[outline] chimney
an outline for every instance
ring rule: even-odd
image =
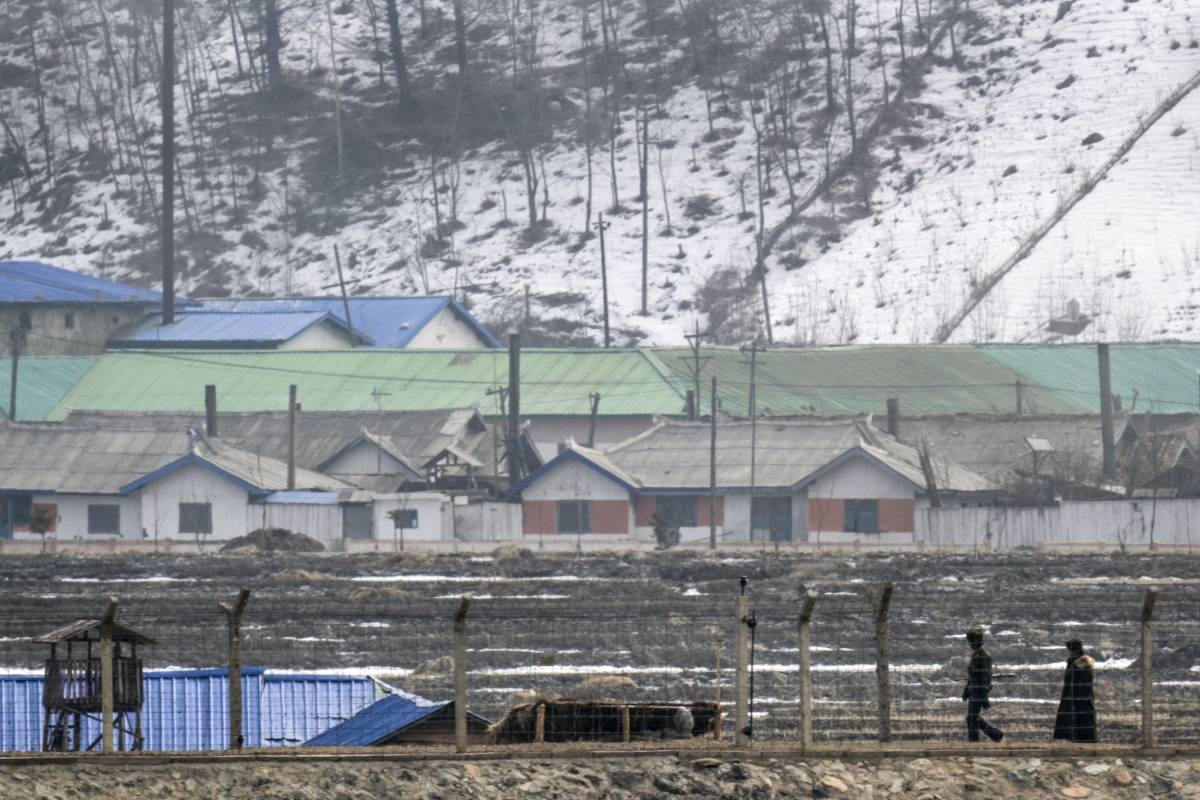
[[[1101,342],[1098,346],[1100,406],[1102,430],[1103,475],[1105,479],[1112,480],[1115,476],[1115,455],[1113,421],[1113,397],[1111,389],[1110,363],[1109,356],[1109,345]]]
[[[218,437],[217,406],[217,394],[215,385],[205,385],[206,434],[206,436],[213,438]]]
[[[887,408],[887,432],[895,438],[899,438],[899,426],[900,404],[898,398],[888,398],[886,402]]]
[[[697,419],[696,400],[695,390],[689,389],[686,392],[685,409],[685,413],[688,419],[693,421]]]

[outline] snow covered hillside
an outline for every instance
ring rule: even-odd
[[[488,0],[415,0],[388,14],[395,0],[194,0],[179,9],[177,224],[182,288],[193,295],[325,293],[335,280],[334,245],[359,293],[458,292],[485,318],[504,325],[529,312],[540,335],[560,340],[603,340],[598,214],[603,213],[613,342],[676,343],[697,323],[727,342],[765,333],[768,313],[775,342],[1041,340],[1072,298],[1090,320],[1080,338],[1192,338],[1200,249],[1200,91],[1187,91],[1200,69],[1200,14],[1190,0],[876,0],[548,0],[495,4]],[[152,286],[158,273],[158,0],[0,1],[0,259],[30,257]]]

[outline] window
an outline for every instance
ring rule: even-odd
[[[557,524],[556,529],[558,533],[591,533],[590,514],[590,501],[557,501]]]
[[[658,496],[656,503],[656,512],[670,528],[697,527],[697,496]]]
[[[846,499],[844,503],[845,531],[849,532],[872,533],[879,533],[878,500],[870,499]]]
[[[96,505],[88,504],[88,534],[120,534],[120,506],[113,504]]]
[[[73,312],[66,312],[64,318],[64,327],[67,329],[74,329],[75,325],[75,316]]]
[[[28,528],[31,522],[32,516],[32,497],[27,496],[16,496],[10,498],[11,518],[11,523],[14,528]]]
[[[212,514],[211,503],[179,503],[179,533],[197,533],[208,534],[212,533]]]
[[[30,312],[27,310],[21,310],[19,313],[19,325],[21,329],[27,331],[32,330],[32,321]]]
[[[419,515],[417,509],[397,509],[390,513],[396,529],[415,529],[419,527]]]

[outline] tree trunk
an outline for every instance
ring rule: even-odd
[[[280,32],[280,23],[282,12],[279,8],[277,0],[264,0],[263,10],[264,48],[269,85],[274,90],[281,88],[283,84],[282,70],[280,60],[280,54],[283,44]]]
[[[454,0],[453,7],[455,34],[455,49],[460,81],[464,81],[467,73],[468,53],[466,39],[466,26],[463,5],[463,0]]]
[[[408,114],[415,110],[415,104],[411,91],[399,20],[399,14],[397,6],[397,0],[385,0],[388,26],[389,30],[391,55],[397,81],[397,93],[401,114]]]

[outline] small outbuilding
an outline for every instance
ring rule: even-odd
[[[453,743],[455,739],[455,701],[433,702],[418,696],[405,693],[393,693],[382,698],[352,717],[305,742],[305,747],[366,747],[377,746],[442,744]],[[480,715],[467,712],[467,742],[477,744],[485,742],[490,721]]]

